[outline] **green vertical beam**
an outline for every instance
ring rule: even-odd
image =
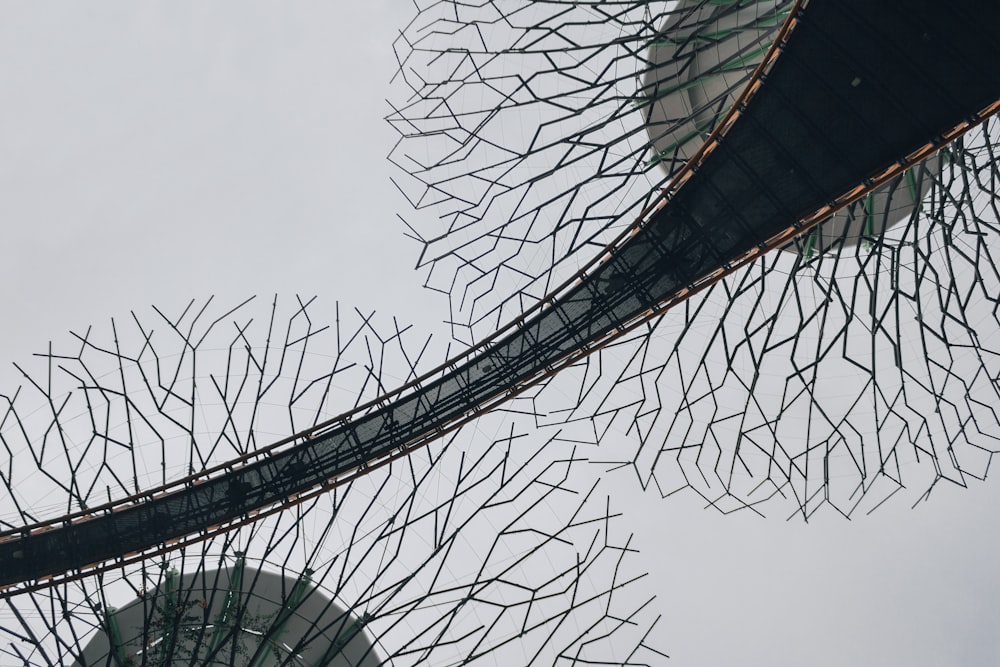
[[[814,228],[807,235],[805,239],[805,246],[803,252],[804,259],[810,259],[812,255],[818,233],[818,229]]]
[[[178,603],[177,594],[179,579],[179,574],[176,568],[170,568],[165,575],[164,594],[161,612],[162,627],[158,653],[159,659],[159,664],[165,665],[170,663],[175,626],[178,617],[177,608]]]
[[[906,170],[905,175],[906,181],[913,201],[915,205],[919,203],[919,199],[920,195],[916,177],[913,172],[913,168]]]
[[[272,624],[271,630],[262,643],[271,642],[276,642],[284,632],[288,622],[309,593],[312,587],[311,575],[312,571],[307,569],[296,581],[278,616]],[[268,654],[267,650],[258,650],[248,667],[260,667]]]
[[[129,663],[129,659],[126,653],[122,642],[120,630],[115,617],[115,613],[117,610],[113,607],[108,607],[104,613],[105,623],[111,648],[110,652],[115,664],[118,667],[126,667]]]
[[[871,239],[874,233],[875,199],[874,192],[870,192],[866,195],[864,208],[865,210],[865,221],[863,230],[864,242],[866,246],[866,250],[870,250],[872,246]]]
[[[350,641],[356,637],[364,628],[373,617],[370,613],[365,613],[351,623],[340,633],[323,654],[317,660],[312,663],[312,667],[328,667],[333,658],[340,654]]]
[[[245,566],[245,557],[239,553],[229,577],[229,585],[222,608],[214,621],[213,633],[209,643],[207,655],[212,655],[224,640],[236,617],[240,603],[242,582]]]

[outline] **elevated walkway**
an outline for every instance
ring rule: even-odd
[[[665,195],[665,201],[576,277],[488,343],[365,409],[246,458],[173,485],[56,521],[0,534],[0,587],[10,594],[199,540],[314,494],[425,443],[485,411],[769,249],[777,247],[948,142],[997,109],[1000,92],[1000,3],[959,0],[945,4],[929,1],[811,0],[794,9],[778,41],[729,117]]]

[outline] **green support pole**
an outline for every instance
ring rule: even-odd
[[[312,587],[311,570],[306,570],[294,585],[278,616],[272,624],[272,629],[269,635],[264,638],[265,642],[277,642],[286,629],[286,625],[308,594]],[[258,650],[255,656],[248,667],[261,667],[268,652]]]
[[[916,177],[913,172],[912,168],[905,172],[906,181],[912,198],[915,204],[918,204],[919,190],[917,186]]]
[[[108,638],[111,645],[111,655],[117,667],[126,667],[132,662],[126,654],[122,643],[121,634],[115,616],[116,609],[113,607],[108,607],[104,613],[105,623],[107,630]]]
[[[363,615],[351,623],[340,633],[330,646],[319,659],[312,663],[312,667],[328,667],[333,658],[340,654],[343,650],[354,637],[359,634],[373,617],[373,616],[365,612]]]
[[[207,655],[212,655],[222,643],[232,626],[240,604],[242,581],[245,565],[245,557],[240,553],[229,577],[229,586],[222,608],[214,621],[212,636],[210,640]]]
[[[805,259],[810,259],[812,255],[818,232],[818,229],[814,229],[808,233],[805,240],[805,247],[803,251],[803,255]]]
[[[871,250],[872,244],[870,240],[874,233],[874,218],[875,214],[874,207],[874,193],[870,192],[866,195],[865,204],[865,217],[864,232],[866,250]]]
[[[178,603],[177,594],[179,578],[179,572],[174,568],[170,568],[165,575],[164,596],[161,611],[162,626],[158,654],[158,664],[168,665],[173,651],[172,645],[175,634],[175,628],[178,617],[177,607]]]

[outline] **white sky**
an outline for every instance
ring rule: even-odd
[[[0,279],[4,325],[0,331],[0,358],[21,361],[53,337],[154,303],[171,310],[212,294],[231,302],[252,294],[314,295],[378,310],[435,331],[446,314],[443,299],[419,289],[415,245],[405,240],[395,214],[405,210],[388,179],[393,173],[385,158],[395,139],[384,121],[394,65],[391,41],[409,19],[410,5],[402,2],[171,2],[5,3],[0,22],[0,219]],[[1000,572],[996,513],[1000,489],[990,483],[967,491],[947,490],[914,511],[897,505],[861,521],[821,520],[808,525],[774,518],[722,517],[685,498],[661,501],[622,487],[618,507],[627,507],[663,614],[657,643],[680,665],[983,665],[1000,663]],[[0,391],[13,390],[17,376],[7,364],[0,367]]]

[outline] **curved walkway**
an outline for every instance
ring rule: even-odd
[[[956,137],[1000,107],[1000,3],[959,0],[945,4],[928,0],[889,3],[866,0],[810,0],[794,9],[776,44],[729,117],[665,195],[665,200],[579,275],[485,345],[358,412],[246,458],[167,487],[69,517],[0,535],[0,586],[9,595],[188,543],[275,510],[429,441],[522,390],[770,248],[776,247]]]

